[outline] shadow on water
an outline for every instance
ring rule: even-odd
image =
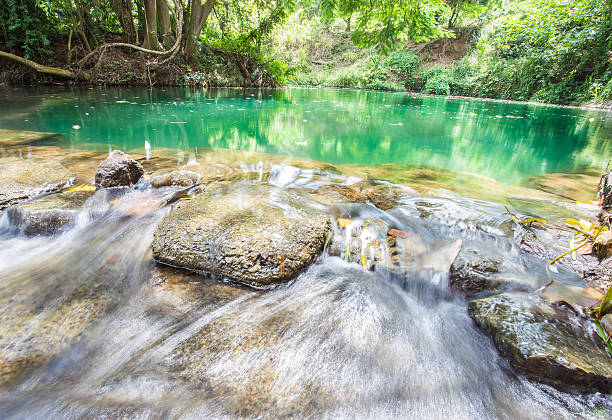
[[[189,274],[172,285],[168,269],[154,266],[149,251],[154,228],[166,212],[156,190],[146,189],[110,198],[100,191],[89,200],[74,227],[60,236],[25,239],[4,226],[0,249],[0,314],[2,321],[0,373],[5,377],[24,369],[28,372],[4,384],[0,402],[2,418],[165,417],[198,418],[208,417],[377,418],[553,418],[594,417],[593,406],[612,408],[612,403],[601,395],[570,395],[516,376],[468,316],[464,298],[449,288],[447,274],[437,270],[449,256],[449,245],[461,239],[463,250],[505,259],[500,271],[507,282],[523,282],[526,291],[541,286],[544,263],[519,252],[503,229],[508,218],[499,204],[475,205],[462,199],[443,201],[449,206],[437,206],[441,199],[405,196],[402,205],[387,213],[368,204],[339,206],[331,210],[354,221],[380,220],[346,232],[338,230],[338,256],[325,255],[290,284],[265,291],[255,291]],[[407,258],[409,250],[399,248],[407,268],[401,272],[385,270],[380,260],[394,257],[390,246],[371,257],[380,263],[368,272],[351,255],[351,240],[376,240],[376,222],[418,236],[423,249],[440,257],[435,262]],[[324,180],[293,177],[294,168],[281,169],[271,180],[289,191],[320,187]],[[240,181],[231,186],[239,189],[254,181]]]

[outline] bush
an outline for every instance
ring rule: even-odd
[[[421,77],[424,81],[424,85],[423,92],[438,95],[450,95],[451,91],[450,87],[453,82],[453,80],[450,69],[444,68],[433,68],[421,74],[423,75]]]
[[[349,72],[341,73],[334,78],[327,81],[326,84],[336,87],[351,88],[356,88],[361,86],[362,82],[361,77],[354,72],[350,71]]]
[[[405,88],[412,88],[414,85],[415,73],[419,63],[419,58],[412,52],[403,50],[401,51],[395,51],[387,58],[385,63],[390,72],[394,74],[397,78],[403,84]]]
[[[291,66],[283,62],[276,60],[266,63],[266,69],[267,73],[271,76],[274,81],[281,85],[287,84],[288,79],[292,77],[296,72],[297,66]]]

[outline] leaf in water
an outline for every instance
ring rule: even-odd
[[[96,191],[95,186],[86,184],[80,184],[69,187],[61,192],[75,191],[94,192]]]
[[[343,228],[347,226],[352,223],[353,223],[353,221],[349,219],[339,218],[337,220],[339,227]]]
[[[570,225],[579,227],[580,226],[580,222],[577,219],[573,218],[567,218],[566,221],[566,223]]]

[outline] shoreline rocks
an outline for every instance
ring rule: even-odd
[[[137,183],[144,174],[144,170],[142,166],[128,155],[119,150],[114,150],[105,160],[101,162],[96,171],[95,176],[95,184],[96,188],[104,188],[126,186],[132,186]]]
[[[286,282],[294,278],[316,259],[322,249],[331,227],[328,214],[323,211],[307,207],[288,196],[278,201],[274,198],[287,193],[281,189],[262,185],[251,185],[244,188],[219,188],[213,192],[202,194],[190,200],[180,202],[173,211],[161,221],[155,233],[152,245],[154,259],[162,263],[204,272],[214,276],[257,287]],[[290,206],[282,207],[290,201]]]

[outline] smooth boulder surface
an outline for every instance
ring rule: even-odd
[[[105,160],[101,162],[96,171],[95,176],[95,184],[96,188],[104,188],[126,186],[131,186],[137,183],[144,174],[144,170],[142,166],[128,155],[119,150],[115,150]]]
[[[0,158],[0,210],[19,202],[24,201],[42,193],[52,191],[56,191],[70,184],[73,178],[72,174],[58,162],[51,160],[24,160],[12,158]]]
[[[549,305],[535,295],[521,293],[507,293],[472,301],[468,305],[469,314],[480,328],[491,335],[496,346],[517,370],[525,374],[531,379],[547,383],[562,389],[576,389],[588,391],[612,392],[612,360],[605,350],[603,342],[587,329],[590,327],[579,318]]]
[[[187,170],[177,170],[166,173],[158,174],[151,177],[150,182],[153,187],[158,188],[168,186],[177,186],[188,187],[196,184],[201,180],[201,175],[195,172]]]
[[[41,235],[50,235],[59,232],[72,222],[78,211],[92,194],[91,192],[83,191],[65,191],[61,193],[48,195],[44,197],[12,206],[7,209],[7,216],[11,226],[28,236]]]
[[[304,206],[298,197],[292,197],[286,192],[278,188],[261,185],[252,185],[230,188],[219,188],[212,192],[200,195],[191,200],[180,202],[173,211],[162,220],[155,233],[152,245],[154,258],[162,263],[205,272],[218,277],[254,286],[262,286],[289,281],[314,261],[322,249],[331,227],[328,214],[324,211]],[[277,204],[291,202],[291,207]],[[281,201],[274,199],[284,194]]]

